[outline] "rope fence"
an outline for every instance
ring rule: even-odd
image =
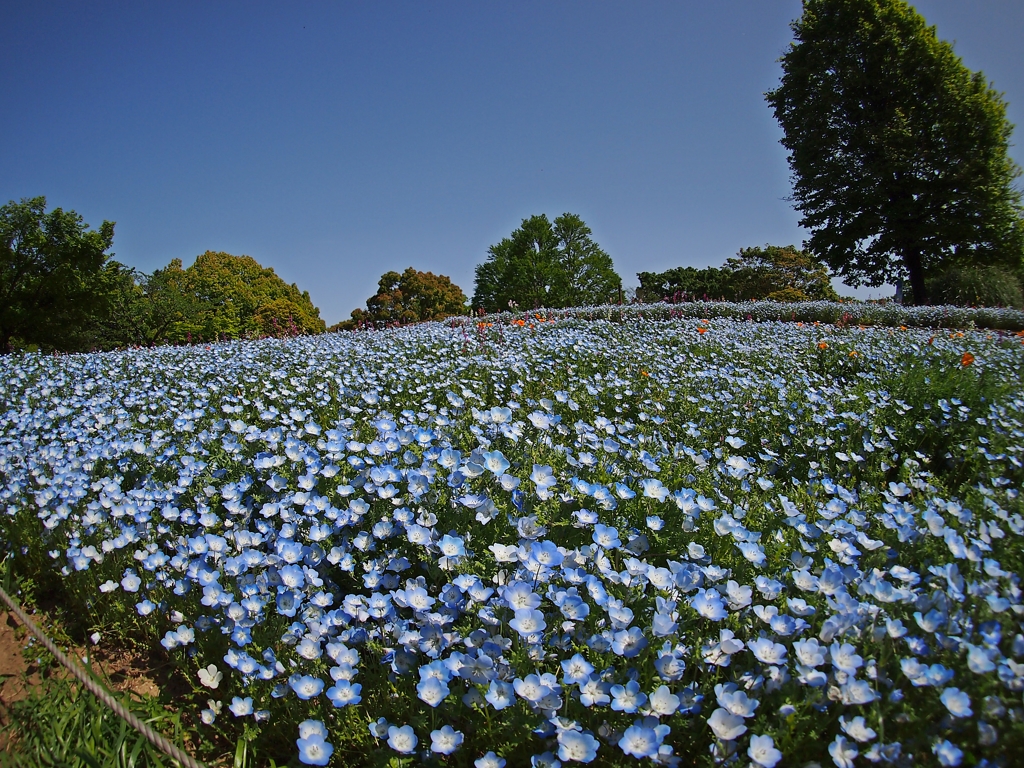
[[[207,768],[203,764],[174,745],[131,712],[82,667],[63,653],[45,633],[37,627],[17,603],[1,586],[0,596],[15,615],[57,660],[66,668],[93,694],[105,705],[130,725],[159,750],[186,768]]]

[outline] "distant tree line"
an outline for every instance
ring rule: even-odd
[[[47,212],[45,197],[35,197],[0,206],[0,353],[21,349],[47,351],[90,351],[137,345],[209,341],[229,338],[294,335],[321,332],[326,328],[307,292],[301,291],[249,257],[206,251],[187,269],[178,258],[164,268],[147,275],[117,262],[109,252],[113,242],[114,223],[107,221],[93,231],[77,213],[57,208]]]
[[[706,268],[680,267],[661,273],[642,272],[637,275],[640,284],[637,290],[637,298],[644,301],[728,300],[732,301],[767,300],[786,302],[816,300],[838,300],[838,296],[832,287],[827,269],[810,254],[791,245],[783,247],[768,245],[762,247],[740,249],[737,257],[728,259],[721,268],[710,267]]]

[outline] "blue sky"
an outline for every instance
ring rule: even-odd
[[[801,13],[798,0],[722,0],[718,2],[475,2],[289,3],[6,3],[0,33],[0,202],[44,194],[52,206],[75,209],[92,225],[115,220],[115,258],[146,272],[211,249],[250,255],[309,292],[329,325],[372,296],[381,273],[410,266],[448,275],[471,296],[474,270],[489,248],[532,214],[579,213],[628,285],[636,285],[635,272],[718,264],[745,246],[800,243],[806,235],[786,198],[791,188],[780,131],[761,95],[781,76],[777,59],[792,38],[788,23]],[[1024,125],[1023,4],[1017,0],[927,0],[914,5],[972,69],[980,69],[1008,99],[1011,122]],[[1024,166],[1024,152],[1015,145],[1012,157]],[[858,296],[882,295],[882,289],[861,289]]]

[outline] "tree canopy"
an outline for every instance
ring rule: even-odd
[[[1024,249],[1020,194],[1011,184],[1020,171],[1007,154],[1012,127],[1006,119],[1006,104],[980,72],[971,72],[908,3],[898,0],[804,0],[803,15],[791,24],[796,41],[781,59],[783,74],[779,87],[765,95],[784,131],[794,186],[793,199],[811,236],[805,245],[850,285],[876,285],[908,278],[917,304],[926,301],[925,279],[928,272],[947,264],[1000,265],[1019,270]]]
[[[647,272],[638,273],[639,286],[637,290],[637,299],[647,302],[656,302],[668,299],[673,301],[726,299],[729,289],[726,276],[722,269],[713,267],[698,269],[691,267],[676,267],[661,273]]]
[[[332,330],[348,330],[362,323],[405,324],[437,320],[454,315],[464,314],[466,310],[466,298],[461,288],[453,283],[449,277],[421,271],[409,267],[403,272],[387,271],[379,280],[377,293],[368,299],[366,311],[359,307],[353,311],[349,320],[332,326]]]
[[[730,297],[734,300],[764,299],[779,301],[838,300],[838,296],[832,287],[828,270],[807,251],[799,250],[792,245],[782,247],[767,245],[763,247],[742,248],[736,257],[728,259],[723,267]]]
[[[0,352],[10,352],[15,344],[60,349],[85,349],[90,341],[84,331],[95,316],[105,311],[111,283],[117,280],[120,267],[107,252],[112,247],[114,222],[104,221],[98,230],[91,230],[78,213],[57,208],[47,213],[45,196],[12,201],[0,208]]]
[[[832,287],[827,268],[807,251],[798,250],[794,245],[782,246],[766,245],[762,247],[741,248],[736,257],[729,258],[721,268],[709,267],[698,270],[692,267],[679,267],[660,273],[642,272],[637,274],[640,284],[637,294],[642,301],[721,299],[740,301],[752,299],[782,301],[834,300],[839,298]]]
[[[617,298],[622,280],[615,271],[611,257],[593,241],[590,229],[577,214],[565,213],[552,222],[543,214],[523,220],[522,225],[509,236],[489,248],[487,260],[476,268],[475,290],[472,306],[490,312],[507,310],[516,306],[526,309],[541,307],[553,308],[606,303]]]
[[[150,321],[153,340],[187,341],[214,340],[225,337],[230,338],[291,335],[324,332],[325,325],[307,292],[286,283],[270,268],[265,268],[251,257],[208,251],[198,257],[190,267],[183,269],[181,259],[175,259],[144,282],[144,289],[150,301]]]

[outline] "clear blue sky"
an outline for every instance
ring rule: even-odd
[[[44,194],[51,205],[75,209],[93,226],[116,220],[115,258],[146,272],[210,249],[250,255],[309,292],[330,325],[372,296],[381,273],[410,266],[448,275],[471,296],[475,267],[490,247],[532,214],[579,213],[630,286],[637,271],[720,264],[743,246],[800,243],[805,236],[788,201],[789,175],[779,129],[761,95],[781,76],[777,60],[791,39],[788,23],[801,13],[798,0],[721,0],[717,2],[383,2],[345,3],[173,2],[19,3],[6,1],[0,26],[0,202]],[[1024,131],[1024,3],[1019,0],[923,0],[915,5],[972,69],[981,69],[1009,101],[1009,118]],[[1024,153],[1015,145],[1012,156],[1024,166]]]

